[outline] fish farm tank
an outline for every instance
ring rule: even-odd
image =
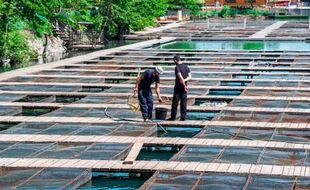
[[[165,49],[167,50],[172,49],[205,50],[248,50],[271,51],[310,51],[310,44],[305,41],[269,41],[253,41],[241,40],[239,41],[233,40],[217,41],[219,40],[201,41],[197,41],[194,40],[190,41],[177,41],[161,45],[158,49]]]

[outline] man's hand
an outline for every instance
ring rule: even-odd
[[[136,87],[133,89],[134,95],[136,95],[138,91],[138,87]]]
[[[159,103],[163,103],[163,101],[161,97],[158,97],[158,99]]]
[[[186,92],[189,92],[189,88],[186,84],[184,87],[184,88]]]

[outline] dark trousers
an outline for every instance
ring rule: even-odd
[[[178,102],[181,101],[180,110],[181,115],[181,119],[185,119],[186,118],[187,110],[187,92],[183,90],[180,90],[175,88],[172,102],[171,114],[171,118],[174,119],[176,118],[177,112]]]
[[[150,90],[139,90],[138,95],[139,100],[140,104],[140,107],[143,119],[152,119],[153,105],[153,98],[152,91]]]

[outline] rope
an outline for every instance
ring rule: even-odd
[[[106,107],[104,111],[105,116],[113,120],[114,121],[125,121],[138,123],[140,121],[128,119],[122,118],[117,118],[113,117],[107,113],[107,111],[108,107]],[[135,96],[129,96],[128,98],[128,102],[129,108],[130,106],[133,110],[134,111],[139,111],[140,107],[139,106],[131,105],[130,97],[131,98]],[[158,126],[166,133],[168,133],[166,129],[165,130],[163,126],[162,128],[162,125],[157,122],[153,120],[150,120],[150,121]],[[141,68],[139,66],[138,71],[137,80],[140,76]]]
[[[129,106],[132,111],[137,112],[140,110],[140,105],[137,97],[134,93],[133,95],[129,95],[127,101],[128,106]],[[137,79],[138,80],[140,76],[141,69],[139,66],[138,70]]]
[[[113,120],[114,121],[123,121],[136,122],[140,122],[136,120],[127,119],[123,118],[115,118],[108,114],[107,111],[108,107],[106,107],[104,111],[105,116]]]
[[[162,125],[157,122],[153,120],[151,120],[151,121],[159,126],[165,133],[165,134],[168,133],[166,129],[165,130],[163,126],[162,128]]]
[[[113,117],[110,115],[109,115],[107,111],[108,107],[106,107],[104,111],[105,116],[113,120],[114,121],[125,121],[139,123],[140,121],[128,119],[122,118],[117,118]],[[166,133],[168,133],[166,129],[165,130],[163,126],[162,128],[162,125],[157,122],[153,120],[150,120],[150,121],[158,126]]]
[[[213,129],[211,129],[211,131],[222,134],[224,134],[234,137],[234,136],[242,138],[249,140],[255,140],[255,139],[248,137],[240,135],[237,134],[237,135],[232,134],[228,132],[224,132]]]

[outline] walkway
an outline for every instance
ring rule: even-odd
[[[166,161],[134,161],[133,164],[123,164],[123,161],[117,160],[98,160],[64,159],[48,159],[26,158],[21,159],[17,158],[0,158],[0,167],[13,168],[80,168],[89,169],[89,168],[106,171],[135,171],[139,172],[160,171],[189,172],[205,172],[230,173],[249,174],[270,175],[294,177],[310,177],[310,167],[292,166],[262,165],[263,164],[244,164],[222,163],[212,163],[190,162]]]
[[[164,171],[170,174],[184,175],[191,173],[206,175],[218,175],[241,176],[247,179],[245,187],[258,177],[266,178],[273,184],[277,181],[290,179],[294,181],[303,180],[310,184],[309,150],[310,116],[310,69],[308,63],[310,59],[310,51],[270,51],[258,50],[214,51],[187,49],[192,47],[182,46],[186,49],[160,49],[156,47],[161,43],[174,42],[175,37],[150,40],[127,46],[101,51],[86,55],[0,74],[0,171],[11,179],[17,178],[29,170],[69,171],[76,168],[81,174],[92,169],[107,172],[156,172],[148,183],[153,184]],[[170,109],[174,80],[174,66],[172,59],[175,54],[181,55],[184,63],[189,64],[194,79],[190,81],[190,91],[188,97],[188,121],[180,121],[142,122],[141,114],[130,110],[127,104],[127,99],[132,92],[139,68],[143,69],[152,69],[160,64],[166,71],[161,77],[161,92],[165,102],[161,104],[156,103],[155,107]],[[249,29],[240,29],[240,22],[232,23],[235,28],[226,29],[228,20],[223,23],[214,22],[210,24],[215,32],[209,33],[212,29],[206,29],[206,23],[188,23],[181,27],[158,32],[162,35],[173,34],[176,29],[187,38],[195,39],[192,34],[202,42],[205,36],[228,36],[238,30],[237,36],[251,36],[254,40],[264,37],[284,24],[286,22],[259,22],[249,21]],[[151,158],[143,158],[144,153],[151,157],[153,153],[150,149],[170,149],[173,156],[168,160],[155,161]],[[32,181],[32,177],[26,177],[16,183],[8,180],[9,188]],[[52,171],[49,178],[56,182],[62,179],[64,175],[57,176]],[[147,34],[156,38],[160,34],[148,31]],[[180,185],[188,186],[188,180],[182,180]]]
[[[250,36],[249,37],[249,38],[254,39],[259,39],[264,38],[269,34],[278,29],[286,23],[288,22],[286,21],[279,21],[267,27],[262,30],[257,32],[254,34]]]

